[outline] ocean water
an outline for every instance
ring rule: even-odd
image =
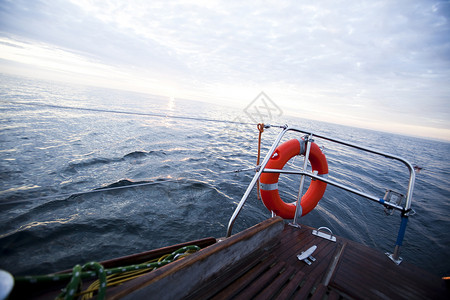
[[[254,173],[231,171],[255,167],[258,131],[255,126],[227,122],[232,120],[253,124],[264,116],[251,111],[252,99],[245,99],[243,109],[108,89],[80,86],[0,75],[0,268],[17,275],[50,273],[92,260],[104,260],[208,236],[225,237],[228,221]],[[264,117],[273,124],[287,124],[363,145],[406,158],[410,162],[423,168],[417,175],[412,206],[416,214],[410,218],[401,253],[403,259],[440,276],[450,275],[450,261],[447,254],[450,249],[450,180],[449,143],[378,132],[291,117],[279,111]],[[379,204],[329,186],[319,205],[299,222],[315,227],[327,226],[337,234],[365,244],[384,252],[393,250],[400,221],[399,212],[389,217]],[[404,193],[407,187],[408,173],[403,165],[392,160],[352,150],[320,139],[315,139],[327,157],[330,171],[329,178],[383,198],[386,187]],[[270,213],[258,199],[254,190],[236,221],[233,232],[238,232],[270,217]],[[280,194],[285,201],[294,201],[298,190],[299,177],[280,176]],[[279,132],[276,127],[264,131],[262,147],[264,155]],[[294,168],[302,163],[299,158],[286,167]],[[285,140],[300,136],[292,133]]]

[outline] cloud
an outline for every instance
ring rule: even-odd
[[[251,99],[262,90],[285,106],[300,107],[313,117],[334,116],[336,120],[355,119],[395,120],[406,123],[418,122],[423,125],[450,128],[449,94],[450,62],[450,2],[438,1],[365,1],[351,2],[319,1],[312,3],[289,1],[123,1],[59,0],[50,2],[17,0],[0,2],[0,30],[5,37],[17,37],[50,45],[84,57],[89,61],[110,66],[127,73],[130,80],[146,85],[145,77],[154,81],[161,78],[183,93],[189,93],[207,98],[228,97],[239,103]]]

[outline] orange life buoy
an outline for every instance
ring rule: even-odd
[[[263,173],[260,177],[260,189],[261,197],[265,206],[279,216],[285,219],[293,219],[295,214],[296,207],[295,203],[285,203],[280,197],[278,189],[278,180],[281,173]],[[306,143],[304,140],[292,139],[278,146],[266,166],[269,169],[282,169],[287,162],[293,157],[297,155],[305,155],[306,149]],[[325,192],[327,184],[319,180],[312,180],[307,192],[303,196],[301,200],[301,217],[313,210]],[[317,144],[311,142],[309,161],[312,167],[313,172],[316,171],[319,176],[326,176],[328,173],[328,164],[325,156],[322,152]]]

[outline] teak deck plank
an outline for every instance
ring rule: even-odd
[[[280,290],[282,286],[284,286],[289,279],[296,270],[292,267],[291,266],[287,266],[285,270],[278,276],[265,288],[253,299],[258,300],[264,300],[269,299],[276,295]]]
[[[323,299],[326,294],[327,290],[327,287],[325,285],[321,284],[319,284],[314,293],[312,297],[311,296],[311,300],[319,300]]]
[[[223,286],[221,292],[214,296],[212,299],[231,299],[237,295],[241,291],[245,289],[249,284],[255,280],[269,268],[273,261],[273,257],[269,257],[269,258],[261,262],[243,275],[227,286]]]
[[[185,299],[202,299],[207,297],[207,296],[211,297],[215,294],[214,299],[224,299],[229,298],[233,296],[239,292],[243,287],[237,288],[233,291],[231,288],[231,284],[238,279],[247,276],[251,273],[251,270],[262,268],[261,273],[266,268],[268,268],[272,260],[272,257],[266,257],[266,253],[260,252],[253,257],[249,259],[250,263],[246,261],[231,268],[227,271],[223,273],[218,276],[206,286],[204,286],[199,290],[190,295]],[[226,287],[229,287],[221,294],[217,294],[221,291]],[[258,274],[255,275],[255,279]]]
[[[285,262],[279,262],[273,266],[268,269],[262,274],[245,289],[238,294],[234,299],[251,299],[269,284],[281,271],[285,266]]]
[[[279,293],[276,298],[283,299],[289,299],[295,292],[299,287],[300,283],[302,282],[305,275],[302,271],[297,271],[294,276],[283,288]]]

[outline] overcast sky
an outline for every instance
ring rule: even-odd
[[[263,90],[284,112],[304,117],[362,127],[450,140],[450,1],[411,1],[217,1],[205,0],[178,1],[46,0],[10,1],[0,0],[0,72],[20,74],[140,91],[171,97],[215,102],[245,107]]]

